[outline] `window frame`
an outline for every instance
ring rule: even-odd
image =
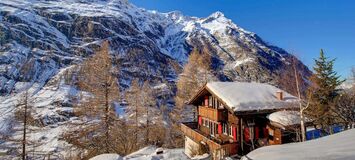
[[[231,125],[229,125],[228,129],[229,127],[228,131],[229,129],[228,136],[233,137],[233,126]]]
[[[222,123],[222,130],[223,134],[228,135],[228,124],[226,123]]]
[[[209,98],[208,107],[212,107],[212,96],[209,96]]]

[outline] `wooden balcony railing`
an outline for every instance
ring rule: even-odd
[[[220,143],[213,140],[209,138],[208,137],[207,135],[203,135],[203,133],[199,132],[197,122],[188,122],[186,123],[182,123],[181,126],[181,130],[184,134],[184,135],[188,137],[197,143],[199,143],[203,142],[208,145],[211,150],[222,150],[229,155],[232,155],[237,153],[238,148],[238,144],[237,142],[227,143]]]
[[[227,112],[223,109],[218,109],[210,108],[206,106],[199,106],[198,109],[199,115],[203,117],[205,117],[211,120],[219,122],[217,121],[226,121],[227,119]]]
[[[181,126],[181,131],[185,134],[183,135],[187,136],[196,142],[200,142],[204,139],[206,139],[206,137],[197,131],[198,124],[196,123],[198,122],[188,122],[186,123],[182,123]]]

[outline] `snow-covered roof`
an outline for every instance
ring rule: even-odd
[[[272,113],[266,117],[270,120],[270,121],[278,123],[284,126],[289,126],[297,124],[300,124],[300,113],[297,111],[290,111],[282,110],[284,111],[279,111]]]
[[[317,139],[304,142],[270,146],[262,147],[251,152],[241,159],[244,160],[251,160],[249,159],[258,160],[316,160],[346,160],[355,159],[355,128],[350,130],[344,131],[336,134],[324,137]]]
[[[236,112],[240,111],[263,110],[274,109],[289,108],[296,107],[292,103],[296,102],[297,98],[286,92],[278,88],[268,84],[262,83],[250,82],[252,83],[246,82],[211,82],[206,84],[206,89],[219,98],[229,107]],[[276,96],[276,92],[283,92],[283,100],[279,100]]]

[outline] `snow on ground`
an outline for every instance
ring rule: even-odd
[[[15,120],[14,115],[17,105],[23,102],[24,98],[24,90],[28,89],[29,104],[31,107],[31,114],[42,126],[30,126],[28,132],[28,139],[32,142],[37,143],[33,150],[31,145],[29,149],[42,154],[46,154],[50,153],[56,156],[63,156],[69,145],[64,141],[59,139],[61,135],[67,128],[66,123],[68,123],[73,113],[73,108],[69,105],[70,101],[70,97],[76,96],[79,92],[73,87],[69,85],[66,85],[61,77],[62,72],[59,72],[59,74],[51,79],[43,89],[42,85],[37,83],[23,82],[16,82],[15,87],[14,94],[7,96],[0,96],[0,139],[2,135],[6,135],[16,140],[21,138],[22,134],[21,130],[22,126]],[[0,149],[8,151],[19,147],[12,141],[6,141],[4,142],[0,142]],[[41,87],[41,90],[37,89]]]
[[[163,153],[161,154],[156,154],[156,150],[159,149],[155,146],[150,146],[143,148],[138,151],[124,157],[125,160],[188,160],[189,158],[183,153],[183,149],[182,148],[176,149],[163,149]]]
[[[184,149],[182,148],[173,149],[169,149],[159,148],[155,146],[149,146],[141,149],[124,157],[123,158],[116,154],[105,154],[99,155],[90,159],[91,160],[122,160],[120,159],[127,160],[189,160],[189,158],[183,153]],[[195,160],[201,160],[206,159],[210,156],[207,154],[203,154],[205,155],[201,155],[191,158]],[[155,153],[158,151],[162,151],[164,153],[159,154]]]
[[[207,84],[207,88],[215,94],[222,100],[230,107],[235,111],[261,110],[264,109],[277,109],[281,108],[292,107],[291,103],[292,104],[297,101],[297,98],[282,90],[268,84],[263,83],[259,83],[251,82],[253,83],[239,82],[211,82]],[[278,91],[282,91],[284,96],[284,100],[279,100],[276,98],[276,94]]]
[[[210,158],[209,154],[206,153],[202,155],[197,155],[191,158],[193,160],[204,160],[207,159],[205,160],[209,159],[210,159]]]
[[[103,154],[96,156],[90,159],[91,160],[123,160],[123,159],[120,155],[116,154]]]
[[[355,159],[355,128],[350,130],[344,131],[336,134],[324,137],[317,139],[304,142],[279,145],[269,146],[260,148],[251,152],[247,155],[242,158],[242,160],[301,160],[299,159],[306,160],[351,160]]]
[[[284,126],[288,126],[298,124],[300,124],[301,119],[298,111],[289,111],[283,110],[285,111],[280,111],[272,113],[266,117],[269,119],[269,120],[280,124]]]

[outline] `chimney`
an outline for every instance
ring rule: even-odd
[[[283,92],[281,91],[277,91],[276,94],[277,99],[279,100],[283,100],[284,96],[283,98]]]

